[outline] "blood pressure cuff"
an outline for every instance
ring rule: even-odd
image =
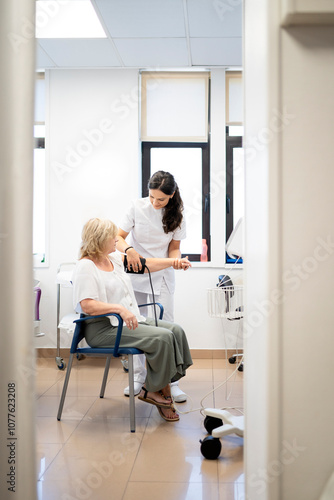
[[[130,266],[130,271],[128,268],[127,256],[125,254],[124,261],[124,269],[126,273],[140,274],[144,274],[145,270],[146,259],[141,257],[140,258],[141,263],[142,267],[141,270],[136,271],[132,269],[132,266]]]

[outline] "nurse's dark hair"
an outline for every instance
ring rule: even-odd
[[[168,172],[162,171],[158,171],[152,175],[148,182],[148,190],[159,190],[167,195],[171,195],[174,193],[173,197],[169,201],[165,208],[164,206],[162,221],[164,232],[167,233],[175,230],[180,227],[183,219],[183,210],[184,208],[183,203],[178,186],[173,175]]]

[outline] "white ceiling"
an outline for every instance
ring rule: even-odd
[[[107,34],[107,39],[37,39],[36,67],[38,70],[50,68],[161,68],[194,67],[242,67],[242,0],[92,0],[91,1]]]

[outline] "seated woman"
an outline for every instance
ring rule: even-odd
[[[145,353],[147,366],[146,380],[138,399],[156,406],[162,418],[168,421],[178,421],[179,417],[172,404],[170,389],[170,383],[178,380],[185,375],[186,369],[193,364],[186,336],[181,326],[159,319],[157,327],[154,320],[141,316],[135,298],[130,279],[124,270],[124,255],[116,252],[117,234],[118,228],[112,221],[95,218],[88,221],[83,228],[79,260],[73,276],[74,304],[76,311],[89,315],[97,315],[109,313],[118,313],[123,318],[123,329],[120,345],[141,349]],[[113,347],[116,337],[118,321],[115,316],[86,320],[85,335],[87,343],[92,347]],[[145,263],[152,273],[172,266],[176,269],[188,269],[191,265],[187,258],[178,259],[168,258],[148,258]]]

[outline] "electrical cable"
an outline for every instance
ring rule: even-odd
[[[158,328],[158,323],[157,319],[156,308],[155,298],[153,286],[152,282],[151,275],[150,271],[146,263],[144,267],[147,269],[149,275],[149,279],[152,293],[152,299],[154,311],[155,320],[155,324]]]
[[[221,383],[217,386],[215,387],[211,390],[207,392],[201,400],[200,403],[201,406],[198,408],[192,408],[188,410],[184,411],[180,410],[180,409],[175,403],[175,401],[173,401],[174,406],[177,412],[181,414],[186,414],[198,411],[204,416],[202,412],[205,410],[205,406],[204,406],[203,402],[209,395],[214,393],[217,390],[228,382],[236,373],[243,359],[244,358],[242,358],[232,373]],[[223,409],[234,409],[242,413],[243,407],[225,407],[225,405]],[[190,399],[189,395],[187,395]]]
[[[125,253],[124,260],[124,269],[126,273],[133,274],[144,274],[146,268],[147,272],[148,271],[151,290],[152,292],[152,297],[153,307],[154,311],[155,325],[158,326],[158,323],[156,309],[156,305],[154,292],[151,275],[150,270],[146,264],[146,259],[142,257],[140,259],[142,267],[140,271],[134,271],[132,267],[132,265],[130,265],[130,269],[128,269],[128,265],[127,256]],[[127,247],[130,248],[132,247]]]

